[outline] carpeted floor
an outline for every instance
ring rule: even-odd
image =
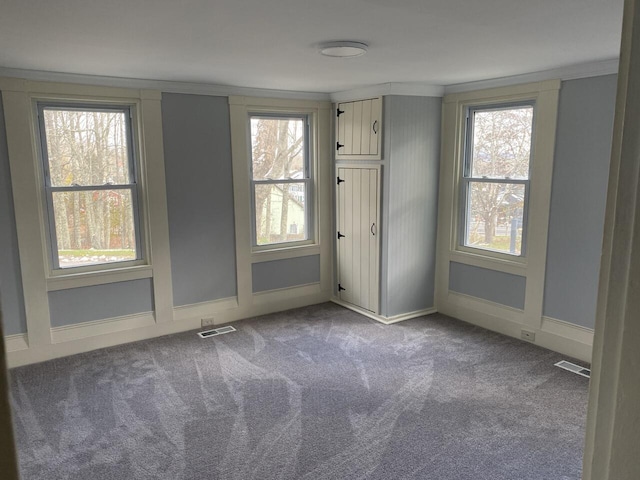
[[[234,323],[237,332],[202,340],[191,332],[96,351],[12,370],[12,399],[22,479],[130,480],[134,479],[313,480],[377,479],[490,480],[578,480],[580,476],[588,380],[553,366],[563,356],[437,314],[386,326],[333,304],[323,304]]]

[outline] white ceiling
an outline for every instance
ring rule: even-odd
[[[623,0],[181,0],[0,0],[0,67],[70,73],[327,93],[390,82],[417,82],[435,85],[448,85],[552,69],[565,66],[616,58],[619,52]],[[350,59],[331,59],[318,54],[317,44],[333,40],[357,40],[371,45],[366,56]]]

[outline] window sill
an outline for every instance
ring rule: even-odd
[[[263,250],[253,251],[251,255],[251,263],[258,263],[270,261],[314,255],[320,255],[320,244],[307,244],[309,245],[304,245],[275,248],[271,248],[267,250]]]
[[[459,250],[451,250],[449,256],[450,261],[503,272],[526,277],[527,267],[526,259],[521,257],[515,257],[511,259],[499,257],[491,251],[487,253],[474,251],[474,252]]]
[[[121,282],[149,278],[153,277],[153,268],[148,265],[140,265],[106,270],[76,273],[63,274],[47,277],[47,291],[54,291]]]

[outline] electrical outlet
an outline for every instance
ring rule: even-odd
[[[526,330],[522,329],[524,330],[521,330],[521,338],[526,341],[531,342],[535,342],[535,332],[530,331]]]
[[[211,317],[207,318],[202,318],[201,321],[201,326],[203,327],[207,327],[214,326],[215,322],[214,321],[214,317]]]

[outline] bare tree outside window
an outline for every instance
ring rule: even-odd
[[[467,138],[467,148],[462,179],[463,184],[464,226],[464,245],[516,255],[523,255],[523,232],[526,228],[526,203],[528,194],[534,108],[531,104],[505,107],[479,108],[470,108]]]

